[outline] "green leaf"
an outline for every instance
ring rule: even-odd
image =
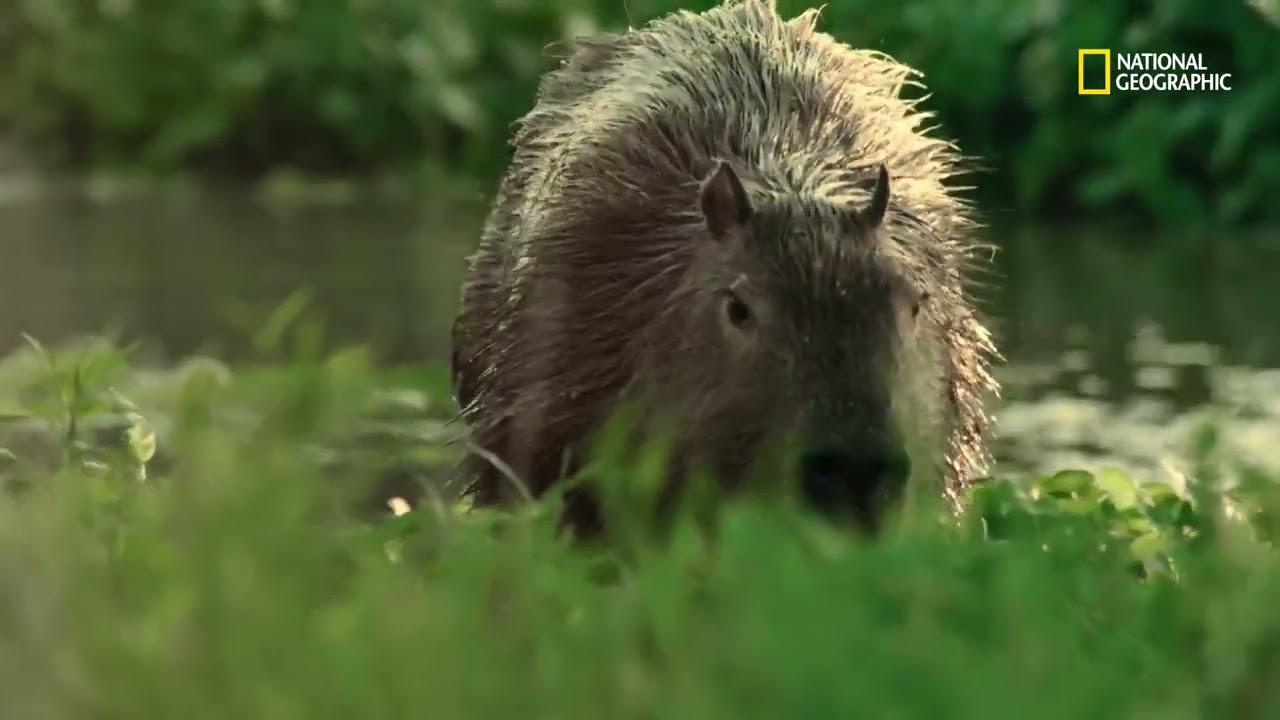
[[[304,313],[310,301],[309,293],[297,291],[286,298],[271,314],[260,330],[254,335],[253,342],[255,350],[264,355],[273,355],[283,350],[283,339],[288,330]]]
[[[1094,477],[1094,483],[1118,510],[1133,507],[1138,504],[1138,495],[1136,482],[1125,473],[1115,469],[1108,468],[1101,471]]]
[[[140,414],[130,412],[128,416],[132,423],[126,431],[129,451],[132,457],[137,463],[145,463],[152,459],[156,450],[156,439],[154,431]]]
[[[1162,533],[1147,533],[1136,538],[1129,544],[1129,552],[1134,559],[1141,560],[1146,560],[1154,558],[1166,552],[1169,546],[1167,538]]]
[[[1071,497],[1069,498],[1055,498],[1053,502],[1056,510],[1066,514],[1082,516],[1090,515],[1098,511],[1099,507],[1098,503],[1089,497]]]
[[[1176,490],[1167,483],[1159,482],[1146,482],[1136,486],[1138,496],[1148,505],[1158,505],[1170,502],[1175,502],[1182,499]]]
[[[1093,477],[1091,473],[1081,470],[1063,470],[1035,481],[1035,486],[1040,492],[1053,496],[1070,496],[1088,492],[1093,486]]]
[[[51,368],[55,366],[51,353],[37,339],[24,332],[21,335],[22,339],[37,352],[38,356],[45,362],[46,366]]]

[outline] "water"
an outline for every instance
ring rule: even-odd
[[[249,332],[294,289],[306,289],[332,343],[368,342],[384,362],[444,361],[463,263],[479,232],[484,198],[441,198],[416,204],[381,202],[271,207],[250,198],[173,193],[171,198],[141,197],[99,202],[37,194],[9,197],[0,207],[0,353],[18,346],[23,331],[51,344],[114,326],[127,340],[144,339],[141,357],[161,364],[192,353],[210,353],[234,360],[247,352]],[[1002,249],[981,300],[1009,363],[999,371],[1006,390],[999,414],[998,456],[1010,467],[1036,468],[1120,466],[1147,476],[1178,466],[1206,418],[1219,422],[1233,458],[1280,471],[1280,325],[1274,319],[1280,295],[1273,273],[1280,268],[1280,251],[1247,238],[1215,238],[1211,244],[1096,230],[991,234]]]

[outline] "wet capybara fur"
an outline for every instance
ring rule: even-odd
[[[944,182],[959,173],[960,155],[951,144],[923,133],[929,115],[898,95],[916,72],[880,53],[853,49],[816,30],[817,9],[784,21],[771,0],[732,0],[704,13],[679,12],[630,32],[580,39],[574,53],[542,81],[536,105],[514,133],[514,156],[468,268],[452,338],[454,391],[475,448],[462,463],[462,477],[476,505],[496,505],[517,496],[512,473],[535,498],[577,468],[597,429],[622,402],[673,434],[671,487],[678,487],[695,463],[733,489],[765,455],[778,458],[781,478],[818,512],[874,525],[913,477],[929,477],[957,511],[963,490],[989,463],[985,401],[999,392],[989,367],[998,354],[968,295],[981,250],[970,208]],[[601,530],[598,506],[588,489],[569,494],[565,521],[581,535]]]

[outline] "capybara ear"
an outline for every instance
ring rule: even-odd
[[[700,207],[712,236],[718,239],[724,237],[732,230],[744,226],[751,217],[752,209],[748,196],[737,174],[727,162],[719,160],[702,184],[700,195]]]
[[[860,214],[860,218],[867,229],[877,229],[881,224],[887,211],[890,189],[890,181],[889,174],[885,165],[881,164],[868,206]]]

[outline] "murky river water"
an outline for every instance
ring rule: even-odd
[[[18,194],[0,198],[0,352],[14,348],[24,331],[50,343],[115,326],[129,339],[145,339],[144,356],[162,362],[198,351],[234,358],[246,350],[248,331],[295,288],[308,290],[333,342],[369,342],[385,361],[443,360],[464,259],[478,234],[483,198],[428,200],[415,206],[389,202],[270,207],[247,198],[186,195],[99,201]],[[1117,465],[1150,474],[1167,461],[1177,464],[1200,426],[1213,418],[1235,457],[1280,471],[1280,282],[1280,247],[1261,238],[1216,237],[1207,242],[1131,232],[1075,230],[999,232],[990,235],[1001,248],[982,300],[1009,363],[1000,372],[1006,388],[999,415],[999,456],[1009,464],[1044,467]]]

